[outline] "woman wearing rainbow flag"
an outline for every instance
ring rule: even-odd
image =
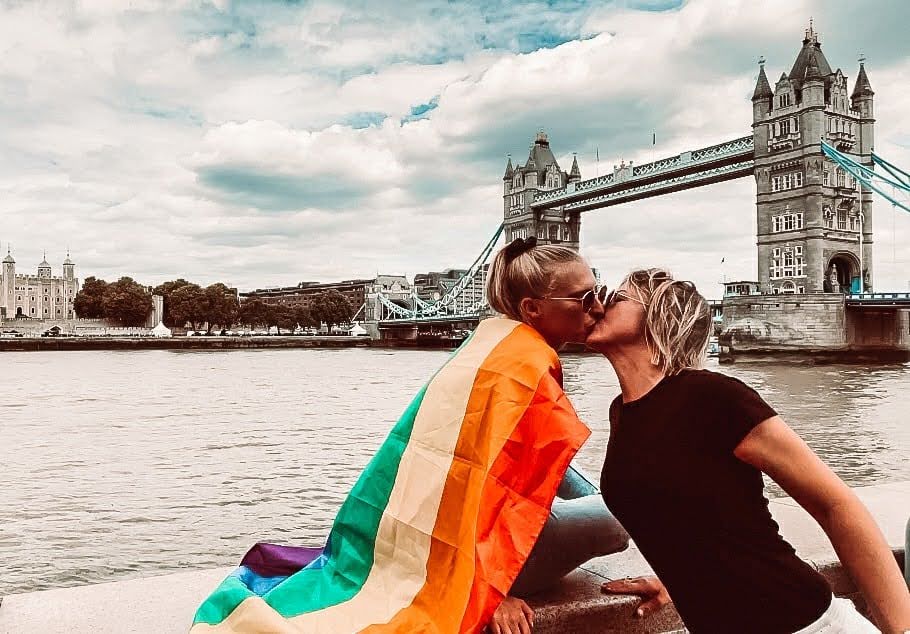
[[[489,624],[497,634],[527,634],[532,616],[517,598],[502,602],[516,583],[529,591],[565,573],[591,556],[625,548],[627,537],[604,508],[598,527],[603,540],[592,539],[586,552],[571,552],[568,544],[556,545],[566,556],[567,570],[553,565],[543,552],[528,560],[546,524],[554,525],[550,509],[573,456],[589,435],[563,392],[561,367],[556,350],[568,341],[583,341],[603,312],[602,297],[589,268],[573,250],[555,246],[540,246],[533,239],[515,241],[497,254],[491,269],[488,295],[491,306],[506,317],[485,320],[416,396],[353,487],[339,511],[323,549],[257,544],[197,611],[191,633],[225,632],[388,633],[445,633],[480,632]],[[577,536],[574,530],[548,530],[541,542],[550,545],[561,535]]]

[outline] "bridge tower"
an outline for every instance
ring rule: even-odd
[[[539,131],[530,149],[527,162],[513,167],[510,157],[503,178],[504,224],[505,240],[509,242],[517,238],[536,236],[540,244],[559,244],[578,250],[580,231],[580,213],[568,212],[561,206],[540,210],[531,210],[531,204],[538,192],[570,187],[582,179],[576,158],[569,172],[562,171],[550,148],[547,133]]]
[[[758,276],[763,293],[838,292],[872,290],[872,191],[862,189],[856,181],[823,155],[820,144],[821,138],[870,168],[874,136],[873,92],[861,60],[853,93],[848,93],[847,80],[841,70],[832,71],[811,22],[790,74],[783,73],[772,91],[762,60],[753,99],[754,175],[757,187],[757,224]]]

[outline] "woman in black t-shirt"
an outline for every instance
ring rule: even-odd
[[[694,633],[810,634],[816,632],[854,634],[878,631],[847,600],[834,599],[827,583],[780,535],[763,492],[762,471],[770,476],[817,520],[866,599],[875,620],[885,633],[910,630],[910,595],[883,535],[860,500],[809,448],[755,391],[732,377],[701,369],[712,323],[707,303],[691,283],[674,280],[666,270],[634,271],[606,300],[605,316],[590,333],[587,344],[605,355],[614,367],[622,392],[610,407],[611,432],[601,482],[604,498],[658,576],[604,584],[604,591],[640,594],[647,600],[639,607],[639,615],[672,600],[688,629]]]

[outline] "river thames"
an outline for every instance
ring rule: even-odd
[[[233,564],[256,540],[315,545],[322,544],[338,507],[357,476],[416,391],[447,358],[449,352],[369,349],[319,350],[281,350],[3,353],[5,379],[0,385],[0,543],[0,595]],[[843,479],[855,486],[910,479],[910,427],[907,423],[910,364],[882,366],[804,366],[763,364],[721,367],[756,388]],[[619,388],[608,362],[595,355],[565,355],[565,389],[593,434],[575,462],[595,479],[599,474],[608,436],[607,407]],[[772,486],[769,495],[782,495]]]

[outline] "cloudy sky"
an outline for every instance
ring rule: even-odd
[[[584,178],[605,172],[622,159],[641,162],[749,134],[758,56],[764,55],[772,82],[792,65],[811,15],[832,68],[843,67],[852,88],[861,51],[876,95],[876,152],[903,166],[910,166],[910,54],[905,33],[910,7],[904,0],[850,1],[665,0],[496,2],[334,2],[106,0],[63,1],[0,0],[0,243],[11,243],[19,270],[36,268],[44,249],[57,272],[69,246],[80,277],[132,275],[149,285],[180,276],[204,283],[223,281],[243,289],[388,274],[407,274],[468,265],[502,219],[501,178],[507,153],[522,161],[537,129],[546,129],[563,170],[577,153]],[[611,283],[634,265],[666,265],[717,297],[721,278],[755,278],[754,181],[741,180],[583,215],[583,252]],[[876,287],[903,290],[910,287],[910,249],[910,215],[879,201],[874,208]]]

